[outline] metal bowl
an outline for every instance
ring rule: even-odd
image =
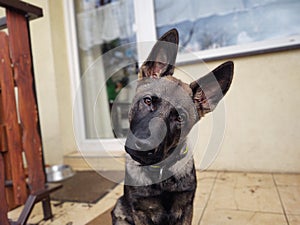
[[[55,165],[47,167],[46,166],[46,170],[47,180],[49,182],[58,182],[66,179],[72,177],[75,173],[69,165]]]

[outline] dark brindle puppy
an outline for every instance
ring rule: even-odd
[[[194,82],[187,84],[173,77],[174,67],[178,46],[178,32],[174,29],[163,35],[153,48],[147,60],[141,67],[135,97],[129,115],[130,129],[125,146],[127,154],[124,194],[118,201],[112,212],[113,224],[118,225],[122,224],[143,225],[186,225],[191,224],[193,212],[193,202],[196,186],[196,179],[194,163],[191,151],[188,151],[186,140],[187,135],[195,123],[207,113],[212,111],[229,89],[233,75],[233,62],[226,62],[207,75]]]

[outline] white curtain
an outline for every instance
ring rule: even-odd
[[[111,124],[111,118],[107,94],[105,70],[102,59],[101,44],[119,38],[126,38],[132,36],[133,32],[134,13],[133,12],[133,2],[130,0],[119,0],[103,6],[95,7],[98,1],[94,0],[77,0],[76,4],[77,8],[77,26],[82,76],[81,91],[84,110],[85,132],[88,139],[101,138],[112,138],[114,137]]]
[[[134,20],[133,5],[133,1],[125,0],[120,0],[99,7],[86,10],[77,14],[78,31],[79,39],[79,45],[82,50],[88,50],[94,46],[102,44],[102,43],[111,41],[118,38],[122,39],[133,36],[133,26]]]
[[[82,74],[81,85],[81,90],[83,98],[83,102],[85,122],[85,134],[88,139],[108,138],[112,138],[114,137],[110,120],[110,113],[107,94],[106,87],[105,75],[103,63],[101,57],[96,57],[100,55],[100,48],[97,55],[97,50],[94,49],[85,53],[83,57],[84,64],[89,65],[86,71]]]

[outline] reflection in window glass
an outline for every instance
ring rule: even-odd
[[[76,23],[81,76],[81,91],[84,116],[85,130],[86,138],[114,138],[116,135],[116,130],[118,130],[118,137],[126,135],[128,127],[126,123],[120,121],[112,128],[112,120],[122,119],[118,113],[111,113],[112,106],[121,89],[128,88],[131,92],[130,82],[136,75],[137,56],[135,47],[125,45],[128,43],[135,42],[136,36],[133,30],[134,21],[133,0],[75,0]],[[123,96],[120,109],[127,108],[129,100],[127,96]],[[121,93],[129,93],[125,91]]]
[[[229,1],[215,0],[206,1],[202,0],[154,0],[155,8],[157,36],[161,35],[170,28],[176,27],[180,33],[180,39],[181,51],[198,51],[208,49],[213,49],[228,46],[244,44],[272,39],[289,37],[300,34],[300,1],[294,0],[231,0]]]

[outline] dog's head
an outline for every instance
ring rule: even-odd
[[[147,59],[141,67],[139,74],[139,79],[134,100],[129,115],[130,129],[125,146],[126,152],[136,161],[143,165],[150,165],[158,163],[165,159],[173,153],[177,146],[183,146],[187,135],[193,126],[201,117],[215,109],[218,103],[229,89],[233,75],[233,62],[226,62],[218,67],[210,73],[191,83],[187,84],[173,77],[178,46],[178,32],[174,29],[163,35],[155,45]]]

